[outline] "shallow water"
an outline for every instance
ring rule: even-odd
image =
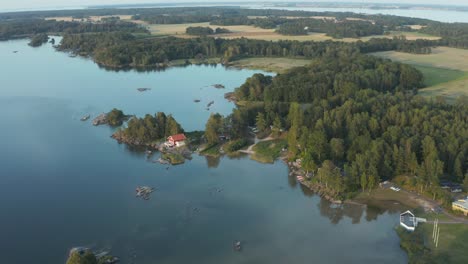
[[[259,164],[245,157],[237,159],[208,159],[197,156],[183,165],[168,168],[148,162],[144,154],[133,151],[109,138],[113,130],[107,127],[94,127],[88,122],[78,121],[84,113],[96,114],[117,107],[128,113],[142,115],[149,112],[164,111],[173,113],[186,129],[202,129],[209,114],[204,105],[205,101],[216,100],[212,110],[228,114],[234,106],[223,99],[224,92],[231,90],[257,71],[243,70],[228,70],[222,67],[193,66],[146,73],[105,71],[89,60],[69,57],[47,46],[36,49],[28,47],[25,40],[0,42],[0,112],[1,118],[0,135],[0,243],[2,263],[16,264],[31,263],[63,263],[71,246],[85,246],[110,249],[126,263],[365,263],[406,263],[407,257],[399,247],[398,238],[393,229],[398,223],[398,212],[384,212],[353,206],[336,207],[303,189],[287,176],[287,168],[283,163]],[[158,188],[149,201],[135,198],[135,186],[148,185]],[[232,246],[234,239],[243,241],[243,252],[234,252]],[[227,88],[221,91],[206,85],[223,83]],[[141,93],[136,91],[136,87],[150,87],[151,91]],[[193,104],[193,98],[202,98],[203,104]]]

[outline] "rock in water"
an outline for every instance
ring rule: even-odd
[[[100,125],[107,124],[108,122],[107,115],[108,114],[102,113],[93,120],[93,124],[94,126],[98,126]]]

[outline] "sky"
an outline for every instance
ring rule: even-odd
[[[86,0],[0,0],[0,12],[5,11],[18,10],[16,9],[26,10],[58,8],[67,8],[83,7],[91,5],[100,5],[136,3],[161,3],[192,2],[194,3],[199,2],[257,2],[252,0],[236,0],[232,1],[226,0],[158,0]],[[422,4],[466,5],[468,5],[468,0],[447,0],[443,1],[437,0],[342,0],[341,2],[383,3],[399,3]],[[296,2],[338,2],[341,0],[319,0],[315,1],[307,0],[296,0]],[[267,0],[264,2],[287,2],[287,0]]]

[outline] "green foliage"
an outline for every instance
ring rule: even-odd
[[[424,235],[421,228],[417,229],[413,232],[409,232],[405,230],[401,227],[397,227],[397,232],[400,238],[400,246],[408,255],[409,263],[424,263],[426,262],[421,262],[423,258],[427,260],[428,259],[424,256],[430,253],[430,251],[424,244]]]
[[[355,55],[342,56],[333,54],[334,52],[331,51],[322,58],[318,59],[308,66],[294,68],[285,74],[279,75],[271,81],[270,77],[264,76],[257,74],[247,80],[241,87],[237,88],[235,92],[237,97],[241,100],[258,100],[288,102],[309,102],[320,99],[330,99],[334,96],[343,100],[354,94],[359,90],[364,89],[373,89],[381,92],[416,89],[422,87],[422,74],[412,67],[407,65],[392,62],[369,56]]]
[[[114,32],[118,31],[122,32],[143,33],[147,33],[147,30],[134,23],[120,21],[116,21],[100,23],[91,23],[71,22],[50,20],[34,19],[25,19],[19,20],[4,21],[0,23],[0,40],[4,40],[21,36],[38,34],[57,33],[62,33],[71,34],[95,32]],[[44,38],[42,34],[40,38]]]
[[[129,120],[127,127],[119,132],[123,134],[125,138],[129,139],[134,142],[137,142],[141,144],[150,143],[156,140],[162,139],[175,134],[183,133],[184,131],[174,118],[170,115],[166,116],[163,112],[159,112],[153,116],[148,114],[143,118],[137,118],[135,117]]]
[[[206,124],[205,133],[205,137],[209,145],[211,145],[216,144],[220,142],[219,136],[224,132],[224,119],[220,114],[216,113],[217,114],[211,114]]]
[[[345,188],[344,178],[342,177],[340,169],[330,160],[325,160],[322,164],[322,166],[318,169],[317,176],[315,179],[317,181],[327,189],[332,192],[335,197],[344,192]]]
[[[256,120],[256,126],[259,132],[264,132],[266,130],[267,126],[265,119],[265,115],[263,113],[259,112],[257,115]]]
[[[276,137],[280,136],[281,132],[281,131],[283,128],[281,120],[279,116],[277,114],[273,122],[272,129],[272,134],[275,138]]]
[[[253,148],[254,153],[255,152],[252,156],[253,159],[263,162],[268,163],[272,163],[279,157],[280,157],[282,149],[286,148],[287,144],[285,140],[281,139],[276,139],[274,140],[258,142]]]
[[[162,158],[169,161],[172,165],[177,165],[182,164],[186,161],[185,160],[184,156],[178,153],[163,153],[162,156]]]
[[[282,24],[280,26],[277,32],[284,35],[305,35],[311,32],[325,33],[329,36],[336,38],[356,38],[373,35],[381,35],[385,32],[383,26],[378,24],[367,21],[360,21],[348,20],[336,21],[332,19],[295,19]]]
[[[114,109],[110,111],[107,115],[107,117],[108,121],[111,126],[118,126],[122,125],[125,118],[125,116],[123,112],[122,111],[115,108]]]
[[[214,34],[214,30],[212,28],[208,27],[201,27],[197,26],[199,27],[190,27],[186,28],[186,34],[191,35],[203,36],[210,35]]]
[[[47,43],[49,38],[47,34],[43,33],[35,35],[31,38],[31,41],[27,44],[30,46],[34,47],[38,47],[45,43]]]
[[[239,139],[231,141],[225,145],[223,147],[226,152],[234,152],[239,150],[248,145],[249,143],[247,139],[241,138],[243,139]]]
[[[88,251],[87,251],[82,255],[81,255],[77,252],[72,253],[68,260],[67,260],[66,264],[98,264],[98,262],[95,256],[92,252]]]
[[[220,27],[216,28],[214,33],[217,34],[224,34],[231,33],[231,31],[225,28],[218,28]]]

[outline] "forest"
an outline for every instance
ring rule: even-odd
[[[42,34],[38,34],[32,37],[30,43],[29,41],[28,45],[34,47],[38,47],[45,43],[47,43],[49,39],[48,35],[44,33],[40,33]]]
[[[44,33],[45,34],[55,33],[72,34],[96,32],[118,32],[147,33],[147,30],[136,24],[117,20],[101,23],[77,22],[57,21],[53,20],[31,19],[25,20],[17,20],[0,22],[0,40],[7,40],[13,38],[23,37],[33,35]]]
[[[467,167],[468,143],[468,97],[461,96],[454,105],[447,104],[441,97],[434,100],[426,100],[415,93],[422,84],[422,76],[414,69],[409,66],[357,54],[353,56],[336,56],[332,59],[326,54],[310,66],[301,67],[273,78],[257,74],[248,79],[235,93],[239,100],[258,102],[263,102],[262,107],[242,108],[230,116],[244,117],[244,125],[254,125],[260,122],[262,127],[276,126],[283,123],[288,131],[288,150],[290,159],[302,158],[302,167],[314,176],[313,180],[336,192],[342,198],[355,192],[371,190],[384,180],[390,180],[399,175],[409,175],[411,180],[410,184],[446,204],[452,201],[439,186],[440,180],[450,180],[468,185]],[[289,104],[289,110],[284,104]]]
[[[204,36],[216,34],[222,34],[229,33],[231,32],[227,29],[223,28],[219,28],[219,27],[213,30],[212,28],[208,27],[188,27],[186,30],[186,34],[191,35],[200,36]]]
[[[374,35],[382,35],[384,32],[384,28],[382,25],[374,24],[368,21],[362,21],[346,20],[338,21],[330,19],[297,19],[281,24],[277,30],[278,33],[285,35],[307,35],[309,32],[324,33],[329,36],[336,38],[357,38]]]
[[[134,117],[130,119],[125,127],[117,131],[113,136],[115,138],[121,141],[136,145],[142,145],[151,143],[157,140],[164,139],[171,135],[183,133],[184,131],[178,122],[173,117],[162,112],[158,112],[153,116],[148,114],[141,118]]]
[[[187,39],[172,37],[144,39],[140,39],[129,33],[113,32],[109,33],[83,34],[65,34],[58,48],[64,51],[71,51],[79,54],[92,56],[96,62],[102,65],[119,68],[126,67],[145,67],[166,66],[169,61],[183,59],[191,59],[199,57],[208,58],[219,58],[224,63],[245,57],[302,57],[311,59],[322,56],[327,50],[339,53],[347,53],[352,54],[358,52],[366,53],[370,52],[396,50],[405,52],[422,53],[430,53],[430,48],[434,43],[430,41],[410,41],[403,38],[383,39],[374,39],[366,42],[360,41],[353,43],[330,41],[319,42],[307,41],[303,42],[293,41],[280,41],[276,42],[248,39],[217,39],[206,37]]]

